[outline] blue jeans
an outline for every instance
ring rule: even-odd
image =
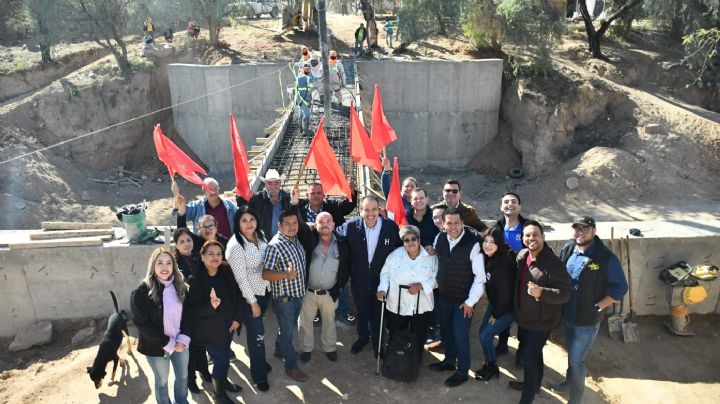
[[[189,351],[187,348],[182,352],[173,352],[172,354],[159,357],[146,356],[154,375],[155,390],[154,392],[157,403],[162,404],[170,404],[171,402],[169,397],[168,384],[169,368],[171,363],[175,374],[174,391],[174,402],[180,404],[188,404],[187,398],[188,392],[187,383],[188,371]]]
[[[247,344],[250,361],[250,368],[252,380],[256,384],[268,382],[267,375],[268,371],[267,366],[265,347],[265,334],[263,317],[270,301],[270,296],[255,296],[255,297],[261,309],[261,315],[257,318],[253,318],[251,306],[245,299],[241,299],[241,309],[244,314],[247,339]]]
[[[445,351],[445,362],[453,364],[457,361],[458,368],[457,373],[463,375],[467,375],[470,368],[470,348],[469,335],[472,318],[468,318],[464,316],[464,311],[460,308],[460,304],[450,304],[441,297],[437,301],[438,312]]]
[[[301,129],[305,131],[309,130],[309,122],[311,114],[311,111],[309,105],[305,102],[299,101],[300,116],[301,122]]]
[[[365,41],[357,41],[356,39],[355,44],[355,53],[358,57],[359,56],[362,54],[363,50],[363,42]]]
[[[541,388],[544,371],[544,363],[542,350],[550,335],[550,332],[536,331],[531,331],[520,327],[519,334],[523,345],[522,354],[524,373],[523,388],[520,403],[527,404],[532,403],[537,390]]]
[[[292,342],[293,338],[293,330],[297,328],[298,318],[300,313],[302,302],[302,298],[290,297],[274,297],[273,301],[278,320],[278,333],[275,346],[280,348],[283,358],[285,369],[292,369],[297,367],[295,350]],[[285,302],[282,300],[288,300]]]
[[[566,375],[566,383],[568,383],[570,388],[570,394],[568,403],[581,403],[585,387],[586,367],[585,360],[594,342],[600,327],[600,323],[588,326],[578,326],[568,322],[564,321],[563,322],[568,353],[568,367]]]
[[[230,359],[230,348],[233,332],[228,332],[225,330],[229,330],[231,323],[228,323],[226,328],[222,331],[226,334],[227,343],[222,346],[207,346],[206,349],[213,361],[213,367],[211,375],[213,379],[220,380],[225,380],[227,377]]]
[[[343,317],[347,316],[349,309],[348,296],[349,298],[348,287],[346,286],[342,289],[338,299],[338,306],[335,311],[336,316]]]
[[[489,319],[492,313],[493,309],[492,305],[488,305],[481,323],[479,331],[479,339],[487,362],[496,362],[496,356],[494,344],[494,337],[510,326],[514,319],[513,313],[511,312],[506,313],[499,318],[497,318],[493,324],[489,324]]]

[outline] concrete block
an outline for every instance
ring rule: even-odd
[[[15,335],[16,331],[21,328],[37,321],[33,302],[35,297],[29,293],[25,275],[25,265],[27,261],[25,257],[31,250],[9,250],[5,249],[0,252],[0,290],[0,307],[4,307],[0,312],[0,336],[7,337]],[[47,262],[45,266],[43,271],[47,270]],[[35,267],[36,271],[42,267]]]

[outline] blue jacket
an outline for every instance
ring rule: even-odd
[[[388,255],[398,247],[402,245],[399,235],[399,230],[394,221],[384,218],[379,217],[378,220],[382,222],[377,246],[374,253],[372,262],[368,263],[367,256],[367,247],[365,235],[365,227],[361,216],[350,220],[338,228],[337,232],[346,239],[350,248],[350,271],[351,281],[353,288],[365,285],[369,288],[377,288],[378,283],[381,270]]]
[[[193,222],[193,230],[198,234],[199,226],[199,218],[206,214],[206,210],[207,196],[201,200],[195,200],[187,203],[186,210],[186,220]],[[237,208],[233,202],[221,198],[226,210],[231,228],[234,233],[236,224],[232,222]],[[172,213],[177,214],[176,210]]]

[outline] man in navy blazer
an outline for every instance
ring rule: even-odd
[[[351,348],[351,354],[357,354],[372,340],[374,352],[377,357],[378,342],[380,327],[381,304],[375,296],[379,282],[380,273],[388,255],[402,244],[400,239],[398,226],[393,221],[379,216],[379,202],[375,196],[366,196],[361,200],[360,209],[361,217],[352,219],[337,229],[338,233],[345,237],[350,248],[351,288],[357,308],[357,330],[358,338]]]

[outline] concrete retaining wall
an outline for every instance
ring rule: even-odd
[[[375,83],[380,83],[386,115],[400,139],[389,147],[390,154],[399,156],[404,167],[417,167],[429,165],[445,167],[466,165],[496,135],[501,97],[502,60],[497,59],[458,62],[442,61],[367,61],[358,63],[358,71],[364,86],[362,97],[369,112]],[[232,159],[229,143],[229,129],[228,116],[231,112],[235,114],[240,132],[248,148],[255,143],[254,137],[264,136],[264,129],[280,117],[276,111],[282,104],[279,74],[282,78],[283,87],[293,84],[293,76],[285,63],[217,66],[174,64],[167,66],[173,105],[185,102],[208,93],[208,96],[173,108],[175,129],[212,172],[232,172]],[[244,85],[240,84],[258,77],[263,77]],[[219,91],[232,86],[237,86],[227,91]]]
[[[129,295],[144,276],[148,258],[155,246],[126,246],[116,242],[102,247],[52,249],[18,250],[0,249],[0,308],[0,336],[11,336],[22,326],[38,320],[49,319],[53,320],[108,315],[112,312],[112,301],[107,290],[113,290],[118,297],[121,307],[129,311]],[[626,235],[631,227],[641,229],[645,237],[630,237],[630,249],[633,295],[637,315],[668,315],[669,311],[665,298],[665,285],[658,280],[658,273],[665,267],[681,260],[697,265],[706,263],[719,265],[720,257],[716,247],[720,241],[720,221],[701,222],[684,221],[680,222],[618,222],[598,224],[598,235],[605,240],[609,240],[611,227],[615,227],[615,236]],[[720,312],[720,280],[706,284],[710,296],[704,303],[690,306],[690,313],[705,313]],[[558,254],[562,244],[570,235],[571,224],[565,223],[552,223],[546,233],[546,241]],[[8,237],[9,231],[0,231],[0,240]],[[627,312],[629,305],[626,297],[625,306]]]
[[[502,59],[489,59],[457,62],[445,61],[374,61],[358,63],[358,73],[363,82],[362,97],[366,100],[365,109],[370,109],[376,82],[380,86],[384,111],[388,120],[398,135],[398,140],[388,147],[389,156],[398,156],[403,167],[416,167],[431,166],[456,168],[468,164],[488,142],[494,138],[497,132],[501,95]]]
[[[168,72],[172,103],[176,105],[206,94],[208,96],[174,107],[173,114],[175,129],[188,145],[209,168],[212,174],[232,172],[232,157],[230,145],[229,118],[230,112],[235,115],[239,131],[248,150],[255,144],[255,138],[264,136],[264,129],[280,118],[276,108],[282,107],[283,102],[280,84],[282,79],[283,87],[294,84],[294,78],[286,63],[274,63],[272,64],[218,66],[175,64],[168,65]]]

